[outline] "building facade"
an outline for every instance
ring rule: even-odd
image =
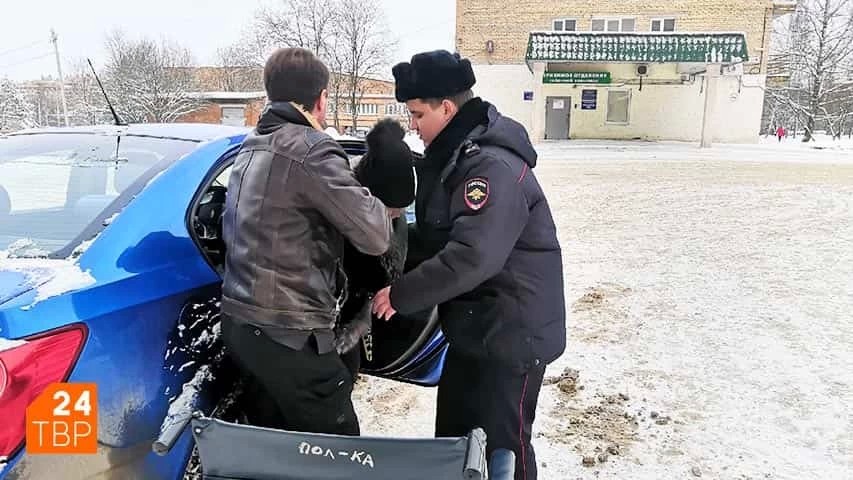
[[[496,8],[493,0],[457,0],[456,46],[460,54],[472,60],[477,78],[475,93],[496,104],[503,112],[525,125],[534,140],[575,138],[747,142],[756,142],[760,129],[773,16],[789,11],[791,1],[771,0],[672,0],[651,3],[639,0],[609,0],[523,1],[510,8]]]
[[[265,92],[261,91],[249,92],[214,91],[210,92],[193,92],[189,94],[199,100],[201,107],[181,117],[178,121],[180,122],[221,124],[235,126],[253,126],[257,124],[259,116],[266,101]]]
[[[240,126],[255,126],[266,101],[262,80],[262,69],[214,67],[200,67],[195,70],[196,82],[203,91],[191,92],[190,95],[200,100],[201,107],[181,117],[179,121],[184,122],[215,123]],[[326,123],[342,133],[363,134],[382,118],[391,116],[405,124],[409,116],[404,104],[397,102],[394,96],[394,82],[376,79],[361,79],[358,85],[360,93],[354,115],[345,85],[347,78],[333,74],[330,84],[330,98],[327,113]],[[353,128],[353,117],[355,117],[355,128]]]

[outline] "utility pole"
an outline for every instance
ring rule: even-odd
[[[721,73],[721,64],[707,64],[705,75],[705,98],[703,111],[701,131],[701,137],[700,148],[708,148],[712,146],[714,131],[714,102],[716,102],[718,81]]]
[[[69,120],[67,108],[67,104],[65,92],[64,79],[61,68],[61,64],[58,46],[58,39],[54,29],[51,29],[51,38],[50,40],[54,47],[60,90],[65,126],[69,127]]]

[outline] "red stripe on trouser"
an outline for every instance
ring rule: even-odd
[[[527,480],[526,459],[526,447],[523,435],[524,417],[524,402],[526,394],[528,378],[528,374],[525,374],[522,392],[519,404],[519,415],[520,419],[519,424],[519,440],[521,444],[521,449],[523,474],[523,478]]]

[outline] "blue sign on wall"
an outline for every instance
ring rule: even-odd
[[[597,107],[597,90],[586,90],[586,89],[582,91],[581,108],[583,110],[595,110]]]
[[[532,101],[533,99],[533,91],[524,91],[523,94],[523,100],[526,101]]]

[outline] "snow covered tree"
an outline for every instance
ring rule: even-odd
[[[71,62],[68,75],[66,77],[66,91],[69,116],[72,125],[91,125],[105,123],[111,123],[112,119],[104,97],[90,68],[85,59],[79,59]]]
[[[193,69],[195,65],[193,58],[187,49],[164,40],[159,42],[146,38],[136,40],[128,39],[123,32],[117,31],[108,36],[106,44],[108,54],[104,81],[114,107],[125,122],[171,122],[201,107],[201,102],[190,94],[197,89]]]
[[[17,130],[34,126],[32,106],[27,100],[24,94],[17,84],[6,78],[0,79],[0,132],[5,132]]]
[[[853,91],[853,78],[850,74],[853,63],[853,0],[801,0],[794,13],[781,24],[781,32],[776,43],[777,59],[785,64],[790,74],[790,80],[787,85],[767,87],[768,101],[771,109],[778,108],[783,111],[789,111],[797,124],[802,124],[805,131],[803,141],[810,141],[819,125],[825,128],[831,136],[838,138],[853,110],[849,97]]]

